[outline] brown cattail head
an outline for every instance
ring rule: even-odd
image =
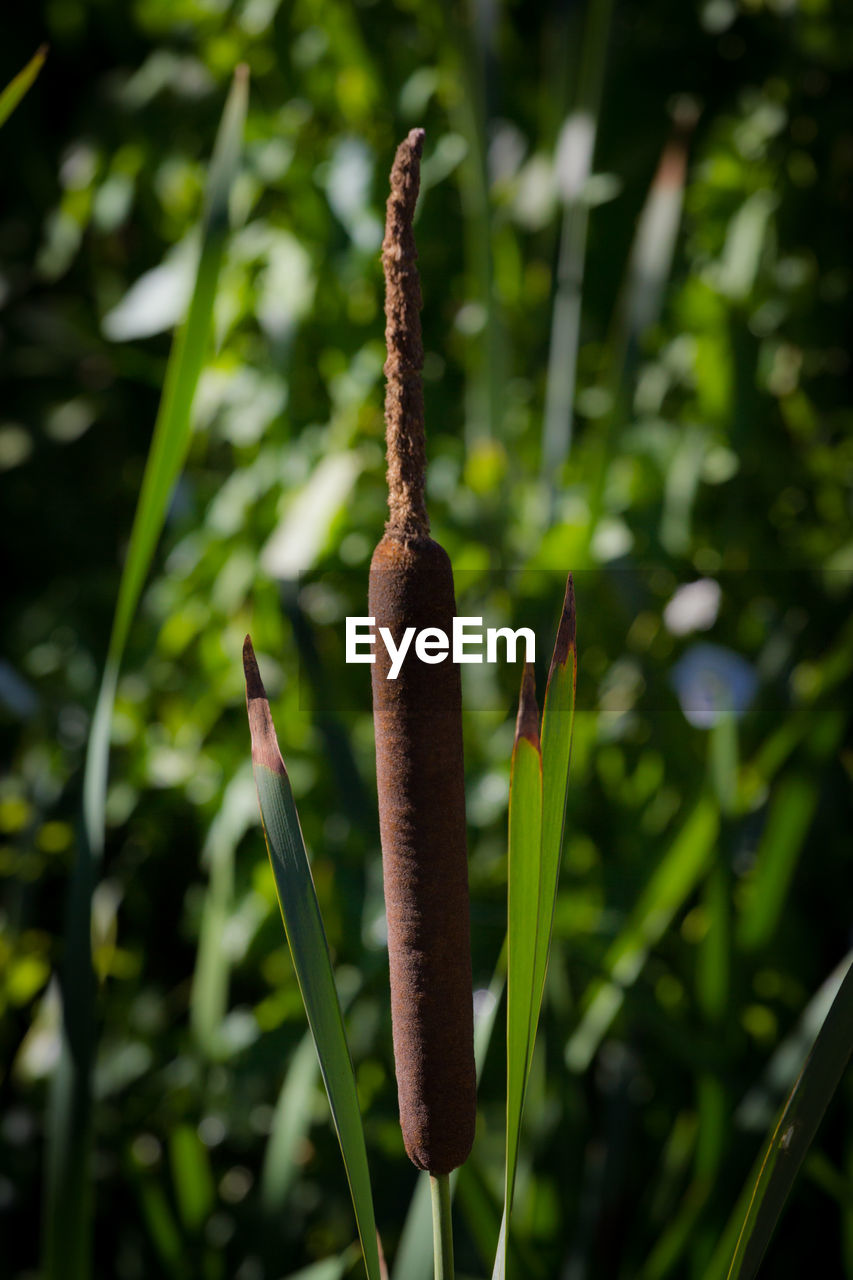
[[[464,1162],[473,1144],[476,1113],[476,1081],[473,1051],[473,1015],[460,680],[459,669],[449,660],[427,665],[410,649],[395,680],[388,679],[390,663],[386,645],[379,643],[372,672],[380,825],[387,918],[393,1032],[401,1126],[407,1154],[418,1167],[443,1175]],[[421,369],[420,294],[412,226],[424,132],[414,129],[399,147],[392,170],[383,257],[386,279],[386,419],[388,462],[389,519],[370,566],[369,611],[377,628],[387,627],[398,647],[407,628],[436,627],[450,635],[456,610],[451,565],[442,547],[430,538],[424,495],[425,458]]]

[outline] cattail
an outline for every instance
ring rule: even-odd
[[[396,678],[390,680],[387,647],[378,643],[372,677],[380,824],[387,919],[393,1034],[401,1126],[406,1150],[414,1164],[432,1174],[446,1174],[466,1160],[474,1139],[476,1101],[460,675],[449,654],[441,663],[425,664],[410,649]],[[430,537],[424,494],[425,463],[419,282],[412,222],[418,192],[423,130],[412,130],[397,151],[392,171],[382,255],[386,285],[386,416],[389,510],[385,533],[372,556],[368,608],[377,628],[388,627],[397,646],[407,628],[439,628],[449,636],[456,611],[452,572],[446,551]]]

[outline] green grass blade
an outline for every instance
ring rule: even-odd
[[[202,908],[195,967],[190,995],[189,1014],[190,1024],[198,1047],[208,1057],[214,1059],[227,1055],[229,1050],[222,1029],[227,1010],[232,959],[226,941],[228,921],[234,907],[234,865],[236,846],[257,819],[257,796],[249,762],[231,778],[226,788],[220,809],[211,823],[202,849],[201,862],[207,868],[209,878]]]
[[[339,1280],[352,1270],[358,1255],[356,1244],[339,1256],[323,1259],[288,1275],[284,1280]]]
[[[108,653],[89,736],[83,780],[83,820],[72,873],[64,935],[64,961],[61,979],[63,1022],[60,1059],[52,1081],[46,1164],[46,1202],[44,1218],[44,1273],[46,1280],[86,1280],[91,1271],[90,1250],[91,1193],[88,1173],[90,1145],[90,1077],[94,1035],[94,986],[90,950],[91,897],[104,844],[104,822],[110,729],[121,656],[174,483],[189,442],[191,404],[209,338],[214,297],[227,226],[227,195],[237,168],[249,90],[245,71],[237,72],[225,109],[212,161],[203,225],[201,254],[188,317],[173,346],[120,588]]]
[[[649,951],[663,935],[676,913],[710,865],[719,828],[719,809],[713,797],[704,792],[639,898],[626,926],[608,950],[603,964],[607,977],[593,982],[583,998],[581,1021],[567,1044],[566,1061],[569,1068],[580,1073],[586,1069],[622,1004],[625,992],[639,976]]]
[[[534,1039],[541,1005],[550,946],[561,858],[574,718],[577,668],[575,608],[573,580],[570,573],[548,679],[543,711],[541,742],[543,777],[542,842],[540,887],[534,970],[532,1023]]]
[[[172,1179],[181,1220],[187,1231],[198,1233],[212,1210],[216,1199],[216,1194],[207,1150],[195,1128],[188,1124],[181,1124],[174,1129],[170,1137],[169,1150]]]
[[[817,770],[805,770],[791,773],[779,779],[773,793],[766,822],[756,855],[754,870],[748,883],[738,927],[738,942],[744,950],[757,950],[771,940],[785,905],[801,854],[805,845],[819,801],[821,780],[827,762],[835,757],[846,728],[848,716],[844,706],[831,706],[820,717],[812,719],[806,750]]]
[[[3,125],[29,90],[37,77],[46,59],[48,50],[47,45],[42,45],[26,65],[0,93],[0,126]]]
[[[535,1036],[534,995],[536,944],[539,928],[543,786],[542,756],[539,735],[539,717],[532,664],[528,664],[523,679],[511,769],[509,800],[508,881],[507,1067],[505,1207],[508,1214],[512,1204],[524,1094]]]
[[[546,692],[541,744],[532,669],[525,670],[512,762],[509,816],[508,915],[507,1088],[507,1121],[504,1211],[493,1275],[494,1280],[506,1275],[508,1240],[507,1226],[513,1198],[524,1097],[531,1066],[549,952],[560,864],[573,723],[576,680],[575,616],[573,582],[570,574]]]
[[[155,1178],[141,1174],[138,1170],[134,1170],[130,1179],[135,1188],[139,1203],[140,1215],[145,1224],[148,1237],[156,1252],[161,1274],[180,1280],[188,1274],[188,1261],[183,1240],[163,1188]]]
[[[108,764],[109,734],[119,667],[138,600],[164,523],[172,491],[190,444],[192,403],[209,344],[218,279],[228,228],[228,197],[239,163],[248,98],[247,69],[238,67],[218,132],[211,165],[201,229],[201,246],[194,287],[186,320],[176,335],[167,366],[164,385],[122,575],[105,668],[89,739],[84,780],[84,817],[91,850],[97,856],[102,848]]]
[[[551,514],[560,470],[569,455],[572,441],[577,362],[580,340],[584,274],[588,235],[589,207],[583,188],[592,171],[614,0],[593,0],[585,9],[577,98],[572,112],[563,128],[576,138],[573,158],[582,153],[582,170],[573,176],[570,188],[562,179],[563,210],[551,331],[543,424],[542,473],[550,488],[552,501],[545,507]],[[565,131],[561,140],[565,147]]]
[[[782,1102],[788,1095],[801,1071],[816,1038],[848,972],[853,964],[853,948],[847,953],[810,999],[795,1026],[775,1049],[760,1078],[748,1091],[741,1101],[734,1115],[734,1124],[739,1129],[762,1132],[766,1130]]]
[[[738,942],[745,951],[758,949],[770,940],[782,911],[799,855],[803,847],[817,806],[818,788],[816,781],[803,775],[794,775],[783,780],[776,790],[756,856],[755,871],[745,898],[745,905],[738,926]]]
[[[248,710],[252,741],[252,758],[263,826],[288,943],[316,1049],[345,1166],[369,1280],[381,1280],[379,1252],[363,1128],[354,1075],[322,919],[290,784],[279,750],[268,703],[248,636],[244,649]]]
[[[797,1081],[781,1112],[755,1170],[751,1174],[736,1211],[740,1228],[727,1274],[727,1280],[749,1280],[756,1275],[797,1174],[853,1051],[853,970],[849,968]],[[723,1274],[716,1258],[708,1273],[708,1280]]]

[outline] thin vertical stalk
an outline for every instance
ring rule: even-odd
[[[495,292],[492,241],[493,224],[487,165],[487,133],[490,114],[489,72],[492,35],[488,20],[478,17],[475,5],[455,6],[447,4],[444,10],[453,33],[451,71],[464,87],[451,107],[454,126],[467,143],[467,154],[459,169],[459,185],[464,214],[466,270],[474,298],[484,307],[485,321],[478,333],[469,339],[466,369],[465,444],[499,435],[504,395],[505,350],[500,313]]]
[[[575,106],[566,123],[569,129],[574,123],[576,135],[571,145],[581,150],[570,188],[564,189],[564,208],[558,262],[557,288],[554,301],[543,435],[542,472],[551,489],[551,500],[546,509],[551,513],[559,469],[568,457],[571,444],[582,294],[588,225],[588,212],[583,187],[592,167],[600,109],[613,0],[591,0],[585,24]]]
[[[46,1147],[42,1270],[46,1280],[86,1280],[92,1269],[92,1072],[95,1048],[95,981],[91,957],[91,901],[104,853],[110,730],[123,651],[165,518],[171,493],[190,443],[192,403],[209,342],[219,272],[229,228],[228,197],[239,164],[248,96],[248,69],[238,67],[226,103],[209,170],[198,267],[186,320],[176,334],[166,371],[164,386],[122,575],[105,666],[92,721],[84,767],[82,820],[71,879],[64,931],[64,952],[60,977],[62,1012],[60,1057],[52,1081]]]
[[[451,1210],[450,1179],[448,1174],[430,1175],[431,1197],[432,1201],[435,1280],[454,1280],[454,1267]]]

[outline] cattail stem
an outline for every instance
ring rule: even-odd
[[[449,1174],[430,1175],[430,1181],[433,1223],[434,1270],[435,1280],[454,1280],[454,1264]]]

